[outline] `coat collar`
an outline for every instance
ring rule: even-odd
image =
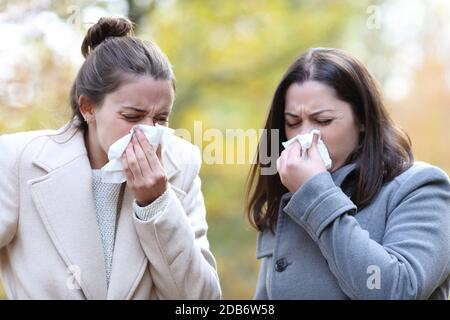
[[[67,266],[67,271],[74,270],[74,276],[87,299],[125,299],[131,297],[144,272],[147,265],[147,261],[134,228],[132,207],[133,197],[131,191],[125,187],[117,228],[111,277],[108,290],[106,282],[106,274],[103,256],[103,249],[95,211],[95,205],[92,187],[92,174],[82,131],[76,128],[77,120],[73,120],[53,134],[48,136],[48,140],[34,158],[32,163],[43,170],[43,175],[28,181],[33,199],[49,235],[57,250]],[[165,148],[162,153],[162,163],[168,177],[169,183],[179,171],[179,166],[169,150]]]
[[[355,170],[356,165],[357,164],[353,162],[339,168],[335,171],[331,173],[332,178],[336,186],[340,187],[342,185],[344,181],[349,175],[351,173]]]

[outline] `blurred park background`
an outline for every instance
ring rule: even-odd
[[[136,35],[156,42],[171,60],[177,79],[177,96],[170,122],[171,127],[193,130],[194,121],[202,121],[203,128],[234,129],[262,128],[275,87],[289,64],[308,47],[335,47],[348,50],[363,61],[382,84],[388,107],[397,123],[408,132],[412,140],[416,159],[429,162],[450,172],[450,2],[446,0],[327,1],[287,0],[128,0],[92,1],[60,0],[0,1],[0,134],[20,131],[60,127],[70,119],[68,94],[78,68],[83,61],[80,51],[81,42],[87,29],[102,16],[126,16],[136,23]],[[244,214],[245,180],[250,165],[204,164],[201,173],[208,216],[210,245],[217,260],[224,299],[252,299],[258,268],[255,252],[256,233],[249,225]],[[5,297],[0,284],[0,297]]]

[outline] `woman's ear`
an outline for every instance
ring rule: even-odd
[[[95,120],[94,109],[94,105],[86,96],[82,95],[81,95],[78,100],[78,104],[80,109],[80,111],[83,116],[85,121],[89,123]]]

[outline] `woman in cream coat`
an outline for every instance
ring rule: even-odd
[[[74,118],[61,129],[25,132],[0,136],[0,265],[3,284],[8,297],[12,299],[218,299],[221,295],[215,260],[209,249],[204,203],[198,174],[201,163],[199,150],[187,142],[174,136],[163,150],[153,150],[149,143],[137,132],[122,159],[128,181],[119,187],[121,191],[117,205],[117,216],[111,238],[111,224],[105,223],[104,211],[93,189],[93,174],[108,161],[106,154],[109,146],[137,124],[166,125],[173,102],[174,80],[170,63],[154,44],[131,37],[131,22],[123,19],[103,18],[87,32],[82,48],[86,60],[80,70],[71,92],[71,102]],[[107,252],[108,242],[114,241],[113,251]]]

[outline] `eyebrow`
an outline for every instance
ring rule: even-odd
[[[327,109],[321,109],[323,110],[319,110],[310,114],[309,116],[314,116],[321,113],[329,111],[333,111],[335,110]],[[288,112],[283,113],[288,116],[295,117],[293,118],[298,118],[298,115],[293,114]]]
[[[145,109],[141,109],[136,107],[128,106],[123,106],[124,109],[129,109],[133,110],[137,112],[146,112],[146,110]]]

